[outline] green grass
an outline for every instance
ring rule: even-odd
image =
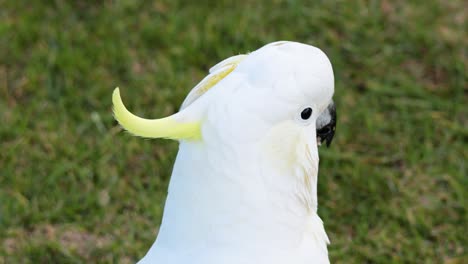
[[[177,147],[175,142],[138,139],[120,131],[111,114],[111,94],[114,87],[120,86],[127,106],[141,116],[160,117],[176,112],[186,93],[205,75],[210,66],[229,56],[254,50],[271,41],[286,39],[317,45],[328,54],[334,66],[336,82],[336,101],[339,117],[336,139],[331,149],[320,149],[319,211],[332,242],[329,249],[332,263],[468,263],[467,196],[468,116],[466,8],[463,1],[263,1],[194,1],[94,1],[47,1],[0,1],[0,263],[47,263],[134,262],[146,252],[155,238],[171,170]]]

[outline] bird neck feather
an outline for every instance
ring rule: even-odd
[[[283,175],[284,171],[270,171],[264,166],[248,166],[253,162],[262,165],[265,161],[260,153],[250,146],[245,146],[249,151],[236,151],[228,148],[223,152],[213,152],[206,144],[194,142],[182,142],[179,151],[171,180],[162,223],[157,243],[169,247],[193,247],[201,244],[231,247],[301,248],[305,243],[310,245],[315,244],[317,248],[325,249],[328,242],[322,223],[316,212],[316,181],[317,172],[314,166],[305,167],[302,165],[288,172],[292,175]],[[276,180],[289,178],[289,180],[279,181]],[[310,188],[304,186],[309,184]]]

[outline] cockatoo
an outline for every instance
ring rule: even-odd
[[[180,144],[169,185],[162,222],[156,241],[139,263],[188,264],[294,264],[329,263],[327,248],[329,241],[317,212],[318,147],[321,143],[330,144],[335,133],[336,113],[332,98],[334,91],[334,77],[331,64],[325,53],[316,47],[295,42],[279,41],[267,45],[249,54],[230,57],[211,68],[207,77],[191,90],[182,105],[180,111],[171,116],[160,119],[151,120],[138,117],[129,112],[122,102],[118,88],[113,92],[114,115],[120,125],[134,135],[149,138],[164,138],[178,140]]]

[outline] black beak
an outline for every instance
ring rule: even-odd
[[[321,115],[317,121],[317,130],[316,132],[318,140],[322,143],[325,143],[327,147],[329,147],[333,139],[335,133],[336,127],[337,114],[336,113],[336,108],[333,102],[333,100],[328,106],[327,108]]]

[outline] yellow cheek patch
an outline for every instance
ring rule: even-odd
[[[119,88],[116,88],[113,93],[112,97],[114,117],[124,129],[137,136],[149,138],[158,138],[194,140],[201,139],[201,124],[198,122],[181,122],[177,121],[175,115],[164,118],[151,120],[139,117],[129,112],[123,103],[120,96]]]
[[[291,122],[287,121],[277,125],[271,129],[264,139],[264,149],[268,157],[273,161],[270,163],[282,170],[290,170],[294,169],[297,165],[298,159],[298,147],[301,143],[301,132],[296,125]]]
[[[283,176],[292,176],[287,179],[296,183],[296,194],[298,198],[304,205],[307,210],[312,211],[316,209],[316,187],[318,167],[318,159],[314,159],[311,154],[314,150],[308,141],[308,137],[303,128],[291,121],[286,121],[273,127],[263,139],[262,147],[269,164]]]

